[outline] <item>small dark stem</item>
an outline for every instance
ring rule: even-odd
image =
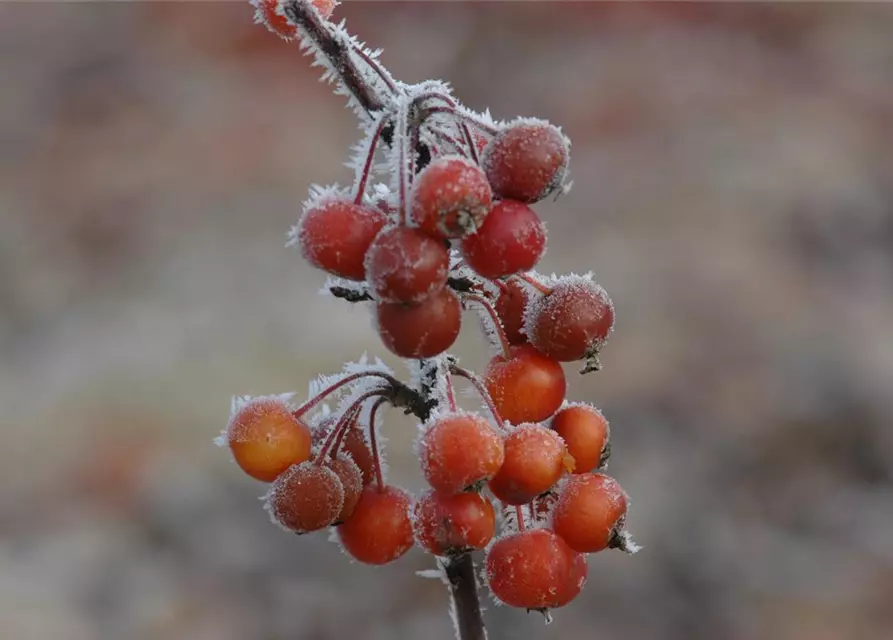
[[[369,439],[373,461],[373,467],[376,481],[379,491],[383,491],[384,485],[376,428],[376,415],[381,406],[386,399],[381,397],[373,406],[370,412],[369,423]]]
[[[311,8],[310,3],[293,0],[284,5],[283,10],[288,19],[298,27],[319,49],[328,60],[331,67],[335,70],[345,87],[368,114],[379,111],[384,107],[384,100],[365,79],[351,56],[353,49],[347,41],[336,36],[320,18],[319,13]]]
[[[461,553],[443,561],[444,570],[449,583],[449,587],[454,607],[456,629],[459,640],[486,640],[487,636],[484,625],[477,589],[473,558],[469,553]]]
[[[353,303],[364,302],[374,300],[371,294],[366,288],[358,289],[336,285],[329,287],[329,293],[334,297]],[[470,293],[478,290],[478,286],[472,279],[460,276],[458,277],[449,277],[447,283],[450,288],[459,293]]]

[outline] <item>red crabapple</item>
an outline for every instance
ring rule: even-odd
[[[601,412],[593,406],[584,404],[572,404],[558,411],[552,419],[550,427],[562,437],[575,461],[575,474],[587,473],[599,466],[603,454],[608,443],[609,431],[608,424]]]
[[[270,482],[291,466],[308,460],[311,453],[311,436],[309,428],[300,420],[294,416],[286,402],[274,397],[253,399],[237,410],[231,419],[225,434],[225,439],[237,464],[250,476],[262,481]]]
[[[578,593],[585,579],[585,572],[576,553],[556,534],[546,529],[527,529],[500,539],[490,549],[486,558],[486,579],[492,594],[505,604],[519,608],[536,609],[556,608],[568,604]]]
[[[501,200],[494,205],[478,230],[462,239],[461,244],[462,253],[469,266],[480,275],[486,278],[494,279],[533,269],[545,252],[546,240],[545,226],[534,211],[524,203],[513,200]]]
[[[379,302],[376,306],[376,317],[378,332],[383,343],[391,352],[400,357],[417,359],[433,357],[442,353],[452,346],[458,336],[461,326],[461,305],[457,296],[451,289],[445,288],[426,301],[416,304],[387,303]]]
[[[448,554],[484,548],[493,538],[495,531],[495,511],[490,501],[477,492],[465,492],[452,495],[447,495],[434,491],[427,491],[416,503],[413,509],[413,526],[416,540],[419,545],[434,555],[443,556]]]
[[[562,439],[555,432],[536,424],[523,424],[511,431],[504,440],[504,461],[498,472],[489,482],[490,489],[497,498],[508,504],[517,505],[526,504],[553,487],[558,481],[564,472],[573,470],[573,462]]]
[[[328,526],[334,522],[342,510],[344,499],[344,490],[338,475],[330,468],[308,461],[291,467],[274,481],[266,497],[266,507],[273,520],[285,528],[300,534],[318,530]]]
[[[518,345],[510,348],[508,356],[501,354],[493,357],[487,367],[484,378],[485,384],[502,418],[514,424],[526,422],[538,422],[546,419],[556,412],[565,398],[566,388],[566,378],[559,362],[542,354],[530,345]]]
[[[603,473],[573,475],[562,488],[552,514],[552,529],[563,538],[572,549],[583,553],[598,552],[607,547],[615,531],[623,525],[627,509],[627,496],[615,479]]]
[[[527,342],[527,335],[523,332],[524,322],[528,300],[530,295],[525,286],[515,279],[511,279],[505,282],[494,305],[495,309],[504,329],[507,340],[513,345],[523,344]]]
[[[359,425],[353,425],[347,432],[342,442],[342,450],[355,462],[361,473],[363,487],[369,484],[374,480],[374,462],[371,450],[364,434]]]
[[[494,192],[500,197],[530,203],[543,199],[561,186],[565,178],[569,157],[569,142],[557,127],[544,121],[521,120],[507,126],[498,133],[484,151],[482,163]]]
[[[449,252],[443,241],[432,238],[420,229],[400,226],[385,228],[375,238],[369,247],[365,260],[367,279],[376,299],[382,302],[401,303],[420,303],[441,291],[446,284],[449,265]]]
[[[447,414],[436,419],[425,432],[420,442],[420,452],[422,460],[422,470],[429,485],[441,493],[454,494],[463,491],[491,478],[497,473],[504,460],[503,438],[487,420],[475,414],[462,412]]]
[[[476,231],[484,220],[492,205],[492,193],[486,176],[480,167],[462,156],[444,156],[434,160],[418,174],[414,187],[412,206],[412,215],[419,227],[428,234],[438,238],[460,238]]]
[[[334,520],[336,524],[344,522],[352,515],[364,486],[361,470],[353,460],[344,453],[335,458],[329,460],[326,464],[338,477],[342,485],[343,491],[343,501],[341,509]]]
[[[361,281],[366,278],[364,258],[370,245],[386,223],[386,216],[382,211],[369,206],[356,204],[349,200],[333,199],[307,209],[294,231],[302,256],[313,265],[334,275],[350,280]]]
[[[386,564],[395,560],[404,554],[413,546],[414,538],[409,513],[411,498],[407,491],[393,486],[380,487],[371,484],[364,489],[351,517],[337,528],[338,537],[345,550],[355,559],[366,564],[379,565]]]
[[[563,279],[555,284],[549,293],[539,300],[527,314],[525,328],[531,343],[546,355],[563,362],[575,361],[596,355],[609,336],[614,322],[613,304],[602,287],[583,277]]]

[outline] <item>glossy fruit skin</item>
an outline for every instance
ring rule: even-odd
[[[566,380],[564,372],[559,362],[544,355],[529,345],[517,345],[511,347],[508,358],[503,355],[494,356],[488,365],[484,375],[484,382],[502,418],[514,424],[520,424],[526,422],[537,422],[547,419],[557,411],[565,398],[566,390]]]
[[[402,556],[413,546],[414,538],[409,513],[412,500],[408,492],[393,486],[386,486],[381,489],[376,485],[370,485],[364,489],[351,517],[337,528],[338,537],[344,549],[355,559],[366,564],[381,565],[391,562]]]
[[[594,473],[571,477],[563,487],[553,511],[552,522],[552,529],[565,540],[572,549],[584,553],[598,552],[606,548],[610,542],[614,529],[622,525],[627,511],[627,497],[616,480],[604,474]]]
[[[524,285],[515,280],[507,280],[495,303],[494,307],[501,322],[507,339],[511,345],[524,344],[528,342],[524,329],[525,315],[529,297],[529,293]]]
[[[355,204],[350,200],[334,199],[307,210],[296,228],[297,243],[304,258],[312,265],[336,276],[355,281],[363,281],[366,277],[364,258],[370,245],[386,224],[386,215],[376,208]]]
[[[489,479],[497,473],[503,462],[504,452],[502,436],[482,417],[471,413],[453,413],[438,418],[426,431],[421,441],[420,451],[423,472],[429,485],[443,494],[456,494]]]
[[[495,533],[495,512],[491,502],[478,492],[467,492],[451,495],[447,495],[434,491],[428,491],[419,498],[413,509],[413,527],[416,541],[422,548],[435,555],[442,556],[452,553],[481,549],[487,546]]]
[[[309,461],[291,467],[274,481],[266,498],[266,506],[273,520],[285,528],[299,534],[319,530],[333,523],[341,512],[344,499],[343,487],[336,473],[327,467]]]
[[[557,534],[545,529],[528,529],[503,538],[494,543],[486,557],[486,574],[488,585],[493,595],[505,604],[520,608],[535,609],[556,608],[568,604],[578,592],[586,576],[581,577],[582,570],[577,556]]]
[[[445,288],[438,294],[419,304],[381,303],[376,304],[376,320],[379,335],[385,347],[396,355],[405,358],[431,358],[444,352],[452,346],[459,334],[461,327],[461,305],[458,298],[452,290]]]
[[[364,486],[362,474],[357,464],[344,453],[335,458],[329,460],[325,465],[337,475],[342,485],[343,493],[342,507],[333,521],[334,524],[340,524],[347,520],[352,514],[359,499]]]
[[[308,460],[311,453],[311,436],[309,428],[294,416],[286,403],[276,398],[258,398],[245,405],[232,417],[226,431],[225,438],[236,462],[249,476],[262,481],[271,482],[292,465]]]
[[[581,360],[598,351],[607,339],[614,325],[614,310],[611,300],[600,286],[591,281],[581,280],[558,283],[552,287],[552,291],[537,303],[536,309],[527,316],[526,331],[531,343],[544,354],[563,362]]]
[[[365,260],[367,281],[376,299],[381,302],[402,303],[416,303],[421,302],[439,293],[446,285],[449,266],[449,252],[443,242],[433,238],[417,228],[396,226],[382,230],[369,247]]]
[[[575,461],[574,474],[582,474],[593,470],[598,467],[609,438],[609,425],[599,410],[591,405],[579,404],[573,404],[560,410],[553,416],[550,427],[560,435],[566,443],[569,452]]]
[[[494,279],[533,269],[545,252],[546,242],[545,226],[535,212],[526,204],[513,200],[503,200],[494,204],[478,231],[464,238],[461,243],[462,254],[469,265],[474,271],[485,278]]]
[[[481,161],[494,192],[500,197],[512,199],[527,203],[537,202],[555,191],[562,183],[566,174],[569,157],[567,140],[556,127],[545,122],[535,123],[517,123],[508,126],[498,133],[486,148]]]
[[[362,429],[358,425],[349,429],[342,442],[342,451],[351,458],[360,470],[362,479],[363,487],[369,484],[375,479],[374,470],[374,461],[371,450]]]
[[[492,193],[487,177],[481,168],[466,158],[459,156],[444,156],[434,160],[420,172],[415,181],[412,204],[412,214],[419,228],[429,235],[442,239],[463,237],[477,230],[485,219],[492,205]]]
[[[554,487],[565,471],[573,470],[573,461],[568,454],[565,444],[555,432],[536,424],[524,424],[514,428],[504,439],[505,457],[499,472],[489,481],[489,488],[497,498],[508,504],[515,505],[524,505]]]

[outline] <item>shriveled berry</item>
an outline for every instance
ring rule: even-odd
[[[326,464],[338,477],[343,487],[343,502],[341,510],[334,520],[336,524],[344,522],[352,515],[364,486],[362,474],[357,464],[345,454],[341,454],[337,458],[329,460]]]
[[[485,149],[482,163],[494,192],[500,197],[531,203],[541,200],[561,186],[566,174],[569,157],[569,141],[555,126],[543,121],[521,120],[502,129]]]
[[[469,413],[450,413],[436,419],[422,437],[420,449],[423,472],[428,483],[436,490],[446,494],[454,494],[487,480],[496,474],[503,462],[504,453],[502,437],[483,417]]]
[[[577,556],[557,534],[545,529],[528,529],[500,539],[490,549],[486,558],[486,576],[488,585],[493,595],[505,604],[515,607],[531,609],[557,608],[566,605],[576,596],[585,580],[585,573],[580,564]]]
[[[385,225],[387,216],[376,208],[356,204],[346,199],[332,199],[307,209],[294,231],[301,253],[309,263],[334,275],[347,279],[361,281],[366,277],[364,258],[370,245]]]
[[[600,473],[572,476],[563,487],[553,511],[552,524],[553,530],[564,539],[572,549],[584,553],[597,552],[607,547],[615,530],[622,527],[627,510],[627,496],[615,479]]]
[[[430,235],[440,238],[459,238],[476,231],[484,220],[492,205],[492,193],[486,175],[478,165],[461,156],[444,156],[434,160],[418,174],[414,187],[412,213],[418,227]]]
[[[473,270],[483,277],[493,279],[533,269],[545,252],[546,240],[545,226],[535,212],[524,203],[513,200],[503,200],[495,203],[477,232],[463,238],[461,245],[462,253],[466,261]]]
[[[377,565],[387,564],[402,556],[413,546],[414,538],[409,513],[412,497],[405,491],[395,486],[386,486],[380,489],[377,485],[370,485],[364,489],[351,517],[337,528],[338,537],[344,549],[355,559],[366,564]]]
[[[308,461],[291,467],[274,481],[266,497],[266,507],[273,520],[285,528],[299,534],[319,530],[333,523],[338,517],[342,509],[344,500],[344,490],[337,474],[330,468]]]
[[[494,305],[495,309],[504,329],[506,337],[511,345],[525,344],[528,340],[524,330],[524,322],[529,294],[525,286],[516,280],[508,280],[501,291]]]
[[[522,424],[511,431],[504,439],[504,461],[498,472],[490,481],[489,486],[494,495],[507,504],[518,505],[526,504],[553,487],[565,471],[573,471],[573,462],[562,439],[555,432],[537,424]]]
[[[575,474],[587,473],[598,467],[608,442],[609,430],[608,424],[601,412],[595,407],[585,404],[572,404],[558,411],[554,416],[550,424],[551,428],[559,434],[565,442],[571,455],[575,461]]]
[[[542,354],[530,345],[512,346],[507,357],[501,354],[493,357],[487,367],[484,377],[486,387],[503,419],[515,424],[526,422],[538,422],[546,419],[556,412],[564,400],[566,391],[566,378],[559,362]]]
[[[417,359],[434,357],[450,348],[458,337],[461,327],[461,305],[458,298],[451,289],[446,288],[426,301],[416,304],[387,303],[379,302],[376,306],[376,317],[378,332],[383,343],[391,352],[400,357]]]
[[[270,30],[286,39],[292,39],[296,37],[297,33],[296,27],[287,20],[282,8],[286,0],[253,0],[258,17],[267,25]],[[339,4],[338,0],[311,0],[311,4],[316,8],[322,18],[327,20],[332,14],[335,8]]]
[[[413,509],[413,527],[416,540],[420,546],[435,555],[442,556],[447,554],[484,548],[495,535],[495,514],[491,501],[476,492],[467,492],[451,495],[447,495],[434,491],[427,491],[416,503]]]
[[[309,428],[293,415],[287,403],[275,397],[253,399],[239,409],[232,417],[225,433],[225,439],[237,464],[250,476],[269,483],[291,466],[308,460],[311,453],[311,436]]]
[[[587,279],[581,278],[567,278],[555,284],[549,294],[536,301],[529,310],[526,319],[525,329],[531,344],[548,356],[563,362],[579,360],[595,355],[607,339],[614,324],[614,311],[612,302],[602,287]]]
[[[397,226],[384,229],[375,237],[366,254],[365,265],[368,282],[377,300],[384,302],[417,303],[432,297],[442,290],[446,284],[449,265],[449,253],[443,242],[433,238],[418,228]]]

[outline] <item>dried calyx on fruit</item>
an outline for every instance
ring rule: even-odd
[[[603,474],[610,450],[607,422],[595,406],[567,402],[564,362],[585,360],[584,372],[599,369],[598,356],[614,326],[614,308],[605,291],[588,276],[542,277],[533,272],[546,250],[546,229],[531,204],[568,191],[569,139],[553,124],[529,117],[503,123],[464,107],[441,80],[409,85],[395,80],[373,53],[329,19],[337,4],[334,0],[253,0],[257,19],[283,38],[299,40],[358,116],[365,133],[352,152],[353,184],[350,188],[314,186],[289,239],[309,264],[330,274],[325,290],[336,297],[369,307],[382,345],[411,364],[415,375],[410,383],[401,382],[381,361],[348,363],[341,373],[313,381],[307,401],[294,405],[293,394],[234,399],[228,426],[217,441],[248,476],[270,484],[264,502],[272,521],[294,534],[329,529],[347,554],[362,563],[377,565],[396,561],[414,545],[438,558],[437,566],[450,586],[458,638],[468,640],[484,637],[472,551],[485,550],[486,584],[496,600],[512,606],[545,611],[571,603],[587,580],[586,554],[609,548],[637,551],[626,529],[628,498],[615,480]],[[405,490],[387,482],[380,434],[381,410],[387,404],[417,417],[421,428],[416,450],[428,489],[416,500]],[[448,352],[460,333],[464,309],[478,312],[485,337],[496,350],[482,376],[464,368]],[[472,413],[457,407],[454,381],[470,384],[487,409]]]

